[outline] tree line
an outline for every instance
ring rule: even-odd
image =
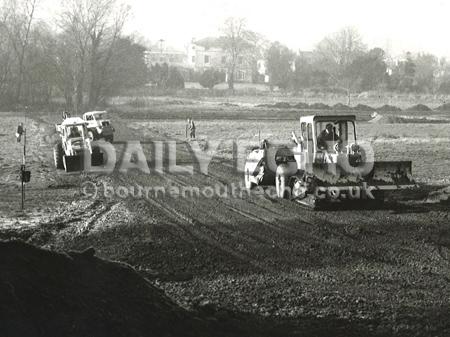
[[[248,29],[245,20],[241,18],[228,18],[221,28],[222,34],[219,39],[222,48],[227,55],[228,88],[234,90],[234,74],[238,66],[238,59],[243,57],[252,68],[254,82],[262,82],[261,77],[256,66],[258,60],[264,60],[271,88],[277,87],[283,90],[288,90],[298,92],[306,89],[339,91],[347,93],[349,98],[353,92],[376,90],[403,92],[450,94],[450,63],[444,58],[439,59],[434,55],[427,53],[406,53],[403,58],[395,59],[381,48],[375,48],[369,49],[356,29],[347,27],[322,39],[312,51],[307,52],[301,51],[295,52],[278,42],[269,41],[259,34]],[[224,77],[209,69],[199,81],[205,87],[211,88]]]
[[[104,102],[107,97],[118,92],[123,88],[143,85],[148,81],[147,68],[142,56],[145,48],[132,37],[122,35],[122,31],[131,9],[117,0],[65,0],[61,5],[56,18],[50,23],[36,17],[36,12],[40,5],[39,0],[0,0],[0,103],[4,106],[49,104],[52,98],[62,97],[66,109],[79,113],[87,109],[93,109]]]
[[[309,89],[321,91],[333,90],[347,93],[350,99],[351,93],[372,90],[406,92],[450,94],[450,63],[431,54],[424,53],[416,54],[407,53],[402,60],[394,60],[381,48],[369,49],[355,28],[345,28],[326,37],[311,52],[293,51],[279,42],[272,42],[248,28],[243,18],[229,18],[223,23],[218,41],[226,54],[226,74],[212,69],[196,74],[186,69],[178,69],[164,65],[154,65],[149,69],[145,63],[143,55],[146,48],[137,38],[122,34],[131,9],[119,0],[64,0],[58,9],[55,17],[45,20],[40,19],[35,15],[42,4],[37,0],[0,0],[0,103],[4,106],[49,104],[59,98],[66,109],[77,113],[103,105],[108,97],[119,94],[123,89],[139,87],[151,82],[162,88],[184,89],[184,80],[195,80],[206,88],[211,88],[227,79],[229,89],[234,89],[235,75],[243,59],[252,72],[254,82],[262,82],[256,63],[264,59],[270,87],[297,92]]]
[[[419,53],[415,55],[408,52],[402,58],[395,60],[381,48],[368,49],[357,30],[353,28],[344,28],[338,32],[326,37],[318,43],[313,51],[295,53],[278,42],[272,43],[267,51],[266,60],[271,86],[277,86],[282,89],[298,91],[306,89],[331,90],[340,90],[346,92],[349,96],[353,92],[359,92],[373,90],[379,90],[400,92],[433,93],[450,94],[450,63],[444,58],[439,59],[434,55],[427,53]]]

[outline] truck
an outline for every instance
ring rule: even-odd
[[[82,118],[87,124],[88,136],[93,140],[103,139],[108,142],[112,143],[114,139],[114,134],[115,130],[111,124],[110,120],[106,118],[107,114],[107,111],[91,111],[83,114]]]
[[[69,117],[64,119],[62,123],[55,125],[56,130],[60,137],[53,150],[55,167],[58,169],[63,169],[67,172],[79,171],[84,169],[84,156],[87,154],[91,156],[91,166],[99,166],[103,164],[103,154],[98,147],[92,145],[92,139],[88,136],[87,123],[79,117]]]

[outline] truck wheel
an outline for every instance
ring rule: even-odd
[[[104,164],[104,161],[103,154],[100,150],[100,148],[96,146],[92,148],[91,162],[92,166],[100,166]]]
[[[275,179],[276,191],[278,198],[282,198],[284,199],[289,198],[290,194],[288,190],[287,181],[289,177],[289,167],[285,164],[281,164],[277,167]]]
[[[244,179],[245,181],[245,187],[248,189],[252,189],[257,185],[251,181],[250,178],[250,172],[248,168],[246,168],[245,171]]]
[[[63,150],[62,143],[58,142],[59,143],[55,144],[53,151],[54,157],[54,161],[56,169],[64,169],[63,156]]]

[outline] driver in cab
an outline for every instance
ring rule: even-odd
[[[76,138],[81,137],[81,135],[77,127],[73,126],[74,127],[71,127],[70,131],[69,138]]]
[[[325,128],[319,135],[317,139],[317,145],[320,150],[328,151],[332,150],[337,142],[340,142],[340,139],[336,133],[335,129],[331,123],[328,123]]]

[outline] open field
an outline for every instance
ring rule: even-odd
[[[139,105],[152,106],[161,101],[180,101],[184,102],[188,101],[223,104],[227,103],[250,106],[260,104],[283,102],[294,104],[301,102],[310,104],[317,103],[323,103],[331,106],[338,103],[347,104],[348,98],[345,94],[306,91],[302,93],[285,92],[277,90],[270,92],[269,87],[262,84],[257,84],[235,83],[235,93],[228,91],[225,83],[216,86],[214,90],[200,88],[198,83],[186,83],[186,89],[184,90],[165,92],[153,92],[150,88],[144,87],[139,89],[124,93],[120,96],[111,98],[108,102],[112,106],[133,102]],[[424,104],[433,109],[443,104],[450,102],[450,96],[446,95],[405,93],[378,92],[366,92],[351,95],[351,105],[354,106],[361,104],[378,107],[386,104],[396,106],[402,109],[406,109],[418,103]]]
[[[223,105],[219,102],[172,102],[161,99],[150,111],[147,107],[130,110],[114,107],[111,118],[116,128],[116,152],[123,153],[125,141],[138,140],[142,142],[151,172],[147,174],[134,170],[124,173],[92,175],[64,175],[53,169],[52,146],[55,139],[52,124],[59,119],[59,114],[46,113],[35,115],[28,122],[32,182],[28,185],[27,210],[23,213],[17,212],[19,193],[15,173],[20,164],[20,147],[12,136],[18,119],[14,113],[0,113],[4,121],[0,126],[1,139],[12,146],[0,153],[0,171],[2,195],[0,199],[0,239],[18,238],[39,246],[60,250],[82,250],[92,246],[100,257],[129,263],[181,306],[190,309],[202,307],[220,321],[223,310],[244,320],[252,316],[267,323],[254,330],[254,336],[446,336],[450,334],[449,315],[450,229],[448,220],[450,212],[448,197],[450,153],[450,123],[370,124],[370,113],[358,114],[359,126],[358,137],[373,144],[377,158],[387,160],[413,160],[413,175],[422,186],[421,190],[379,209],[345,209],[313,211],[290,201],[240,191],[237,195],[177,197],[167,194],[152,194],[148,197],[104,193],[106,190],[135,186],[159,187],[165,190],[194,186],[204,190],[217,187],[222,191],[243,185],[243,175],[235,170],[229,141],[258,142],[259,135],[272,141],[288,142],[290,131],[298,128],[299,112],[292,109],[286,111],[248,107],[244,101],[238,106]],[[209,140],[223,141],[206,174],[195,171],[193,175],[154,172],[150,142],[156,140],[177,140],[177,163],[194,165],[189,144],[185,140],[185,119],[188,115],[195,118],[199,146],[204,148]],[[96,196],[86,196],[80,186],[88,181],[99,190]],[[442,113],[429,112],[427,116],[447,117]]]

